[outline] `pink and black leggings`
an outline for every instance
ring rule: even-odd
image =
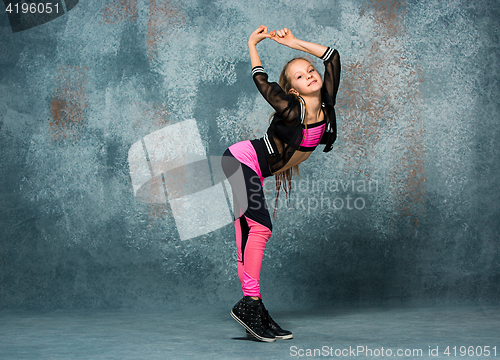
[[[252,296],[261,298],[259,281],[262,262],[265,246],[272,233],[272,224],[263,191],[263,177],[271,176],[260,140],[250,140],[251,148],[247,142],[235,144],[224,152],[221,163],[224,172],[231,186],[233,195],[233,206],[234,222],[236,235],[238,275],[240,280],[244,296]]]

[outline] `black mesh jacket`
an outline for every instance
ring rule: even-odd
[[[255,83],[260,92],[276,112],[266,133],[260,140],[263,145],[271,173],[275,173],[285,166],[301,144],[303,135],[304,109],[303,100],[290,94],[286,94],[276,82],[268,83],[268,77],[262,66],[257,66],[252,69],[252,75]],[[334,109],[336,96],[338,90],[341,68],[339,52],[329,47],[321,58],[325,67],[323,85],[321,92],[322,102],[326,117],[326,130],[319,144],[325,144],[324,152],[329,152],[337,136],[336,118]]]

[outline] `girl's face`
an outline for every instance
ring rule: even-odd
[[[316,92],[319,96],[323,83],[323,81],[320,75],[312,64],[305,60],[301,59],[297,59],[291,63],[288,67],[287,72],[288,78],[290,79],[292,88],[290,91],[292,93],[296,92],[296,95],[314,95]]]

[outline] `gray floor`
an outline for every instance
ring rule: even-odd
[[[387,357],[411,359],[462,358],[474,359],[481,358],[489,351],[489,358],[500,358],[500,306],[455,306],[449,307],[341,309],[333,310],[304,310],[270,313],[282,326],[293,331],[295,339],[264,343],[247,339],[243,328],[230,317],[229,310],[208,312],[186,311],[172,313],[59,311],[45,313],[9,312],[0,312],[0,359],[190,359],[275,359],[319,357],[330,358],[343,358],[354,357],[370,359]],[[435,353],[437,347],[439,356],[429,356],[429,348]],[[467,350],[466,356],[461,356],[461,350]],[[450,355],[444,354],[448,346]]]

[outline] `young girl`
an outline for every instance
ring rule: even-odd
[[[291,332],[283,329],[270,317],[262,302],[259,283],[259,279],[264,249],[272,231],[272,224],[262,188],[265,177],[274,175],[276,180],[276,205],[281,187],[289,196],[291,188],[290,182],[294,169],[298,174],[298,165],[307,159],[318,144],[325,144],[324,152],[329,152],[336,138],[336,121],[334,109],[341,68],[338,52],[329,47],[297,39],[286,28],[268,33],[268,28],[262,25],[250,35],[248,43],[252,67],[252,75],[256,86],[275,111],[266,134],[260,139],[242,141],[232,145],[224,152],[221,162],[224,171],[231,185],[233,197],[237,252],[238,274],[244,296],[233,308],[230,315],[246,329],[248,334],[262,341],[272,342],[276,339],[289,339],[293,337]],[[270,38],[280,44],[309,53],[323,60],[325,68],[324,81],[311,62],[303,58],[294,58],[285,65],[280,75],[279,84],[268,82],[268,77],[263,68],[256,48],[257,44],[266,38]]]

